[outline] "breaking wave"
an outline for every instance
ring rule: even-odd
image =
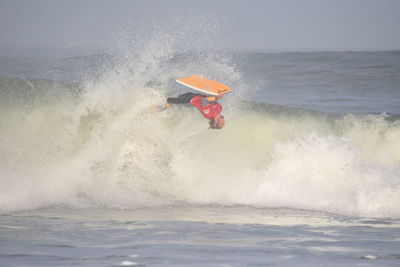
[[[99,207],[124,209],[184,204],[197,205],[249,205],[257,207],[281,207],[314,210],[360,216],[383,217],[400,217],[400,124],[399,118],[382,115],[336,115],[242,100],[249,90],[228,55],[217,52],[182,56],[156,42],[140,53],[128,56],[98,79],[88,79],[78,85],[40,80],[1,79],[2,101],[0,123],[0,210],[14,211],[52,206],[83,208]],[[230,84],[236,91],[222,100],[227,124],[223,130],[209,130],[207,123],[194,108],[176,107],[161,113],[151,113],[152,106],[162,104],[168,96],[176,95],[182,88],[174,84],[174,78],[193,73],[201,74]]]

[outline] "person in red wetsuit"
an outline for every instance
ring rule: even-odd
[[[175,98],[167,98],[166,108],[169,108],[171,104],[189,104],[196,107],[204,117],[210,120],[210,128],[215,129],[220,129],[224,127],[225,123],[224,116],[220,114],[222,110],[222,107],[216,100],[222,97],[224,95],[220,95],[213,97],[208,97],[204,95],[191,93],[185,93]]]

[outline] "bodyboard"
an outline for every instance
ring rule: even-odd
[[[207,94],[216,96],[221,94],[225,94],[230,92],[233,90],[232,89],[228,87],[228,86],[218,82],[200,76],[194,75],[175,80],[179,83],[183,85],[193,89]]]

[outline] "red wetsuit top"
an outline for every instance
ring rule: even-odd
[[[203,107],[202,101],[203,97],[199,96],[195,96],[190,100],[190,104],[196,107],[205,118],[210,119],[210,120],[215,118],[216,116],[220,114],[222,110],[222,106],[218,103],[217,102],[213,102],[207,105],[204,105]]]

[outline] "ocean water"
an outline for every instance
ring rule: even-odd
[[[70,57],[1,56],[0,64],[0,266],[276,266],[400,266],[400,52],[333,52],[277,53],[179,52],[157,43],[137,50],[112,54],[86,54]],[[207,122],[191,107],[174,107],[162,113],[151,113],[152,107],[186,90],[173,80],[189,74],[199,74],[224,82],[235,90],[221,100],[227,125],[221,130],[209,130]]]

